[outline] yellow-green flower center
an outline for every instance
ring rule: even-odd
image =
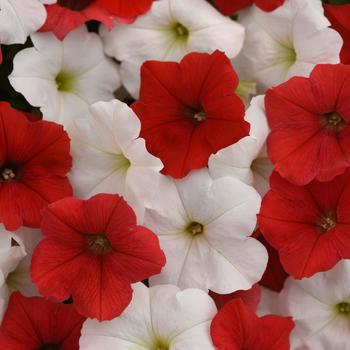
[[[194,237],[195,236],[204,232],[204,226],[201,224],[197,222],[192,222],[186,226],[185,231],[188,234]]]
[[[341,302],[337,304],[336,304],[335,308],[337,313],[341,315],[348,316],[350,316],[350,303],[346,302]]]
[[[57,88],[60,92],[69,92],[73,90],[74,84],[74,76],[70,73],[66,71],[63,70],[59,72],[55,79],[56,84]]]

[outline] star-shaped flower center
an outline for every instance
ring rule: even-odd
[[[1,179],[4,181],[10,181],[15,179],[16,178],[16,174],[14,170],[10,168],[6,167],[4,167],[4,168],[0,170],[1,174]]]
[[[104,233],[99,234],[89,235],[87,242],[88,248],[89,250],[98,255],[105,255],[111,252],[112,248],[111,244],[107,237]]]
[[[188,38],[189,34],[189,30],[182,24],[178,22],[174,24],[174,30],[175,34],[178,39],[186,40]]]
[[[346,123],[342,116],[338,113],[337,112],[333,112],[331,113],[327,113],[321,116],[321,124],[325,127],[334,131],[338,131],[342,130]]]
[[[207,119],[207,115],[205,111],[203,109],[199,108],[198,109],[186,106],[185,105],[184,113],[186,118],[188,118],[193,122],[196,124],[199,124]]]
[[[330,213],[330,214],[322,216],[317,223],[317,226],[319,230],[323,233],[324,233],[336,227],[337,223],[337,218],[335,213]]]
[[[335,305],[337,313],[346,316],[350,316],[350,303],[346,302],[341,302]]]
[[[57,90],[61,92],[68,92],[72,91],[74,84],[74,76],[66,71],[62,70],[57,74],[56,78],[55,76],[56,87],[57,85]]]
[[[161,340],[157,340],[155,345],[152,348],[152,350],[169,350],[169,346],[165,341]]]
[[[197,222],[192,222],[185,228],[185,232],[191,235],[191,236],[195,236],[204,232],[204,226],[201,224]]]

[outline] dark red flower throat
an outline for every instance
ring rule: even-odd
[[[63,7],[68,8],[75,11],[79,11],[84,9],[96,0],[58,0],[57,4]]]
[[[59,350],[59,347],[57,345],[53,345],[49,344],[50,345],[45,345],[41,346],[38,350]]]
[[[110,242],[107,237],[104,233],[98,233],[100,234],[95,234],[90,236],[87,241],[88,247],[88,249],[97,255],[105,255],[112,251],[112,247]]]
[[[341,131],[344,127],[346,124],[345,120],[343,118],[339,113],[335,112],[330,112],[332,113],[327,113],[321,116],[321,124],[325,127],[336,132]]]

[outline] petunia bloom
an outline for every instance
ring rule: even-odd
[[[211,325],[211,336],[214,344],[217,350],[289,350],[290,348],[289,336],[295,324],[290,317],[283,317],[275,315],[267,315],[259,318],[245,305],[241,299],[234,299],[223,306],[223,307],[214,318]]]
[[[321,0],[286,0],[282,6],[269,13],[265,12],[254,6],[240,13],[238,21],[246,28],[246,35],[243,49],[237,58],[233,61],[236,69],[241,79],[257,81],[257,92],[263,93],[269,88],[284,82],[294,76],[308,76],[316,64],[323,63],[338,63],[340,51],[343,43],[340,35],[333,29],[329,28],[330,23],[324,15]]]
[[[340,54],[341,62],[345,64],[350,64],[350,4],[339,5],[335,5],[324,3],[323,6],[324,6],[325,14],[330,21],[334,29],[342,36],[344,43]]]
[[[140,222],[142,222],[144,203],[152,198],[156,190],[162,167],[162,161],[148,153],[143,139],[139,137],[141,126],[139,120],[133,111],[124,103],[117,100],[107,102],[98,102],[90,107],[91,116],[83,123],[77,123],[70,134],[72,141],[72,154],[74,161],[70,177],[76,195],[81,198],[86,198],[98,193],[111,193],[123,195],[135,211]]]
[[[150,285],[169,283],[177,285],[181,288],[197,288],[222,294],[228,294],[238,290],[246,290],[259,281],[265,269],[267,261],[267,253],[262,244],[253,238],[249,237],[256,224],[256,215],[260,205],[260,196],[253,188],[232,177],[225,177],[213,180],[206,169],[192,171],[186,178],[179,180],[172,180],[166,177],[161,181],[157,195],[147,206],[145,217],[145,224],[159,236],[161,246],[164,250],[167,258],[167,263],[160,274],[150,278]]]
[[[241,139],[237,142],[225,148],[221,149],[216,153],[210,156],[208,164],[210,174],[213,178],[217,178],[225,176],[233,176],[253,187],[263,196],[269,190],[269,176],[271,175],[273,168],[272,164],[267,155],[266,150],[266,140],[269,130],[265,113],[264,102],[264,96],[257,96],[251,100],[251,103],[246,112],[245,120],[250,123],[250,130],[249,135]]]
[[[140,86],[140,67],[146,60],[179,61],[189,52],[206,52],[210,53],[217,49],[225,52],[229,58],[236,57],[243,45],[244,35],[244,27],[222,15],[210,4],[205,0],[159,0],[154,2],[150,11],[145,15],[140,17],[131,25],[118,24],[109,32],[105,27],[100,31],[104,40],[106,53],[121,62],[121,75],[123,84],[132,96],[137,98]]]
[[[270,179],[271,190],[264,197],[258,219],[259,226],[265,238],[274,248],[278,250],[281,262],[287,273],[298,279],[311,276],[317,272],[329,270],[342,258],[350,259],[350,241],[349,237],[350,223],[350,214],[348,209],[350,205],[350,169],[343,174],[338,176],[330,182],[322,183],[315,180],[306,186],[297,186],[280,177],[277,173],[273,173]]]
[[[158,274],[165,263],[165,257],[160,248],[157,236],[145,227],[136,225],[136,217],[133,211],[123,198],[116,195],[106,194],[99,194],[85,201],[74,198],[67,198],[53,203],[44,210],[41,228],[45,238],[39,244],[34,252],[31,267],[31,275],[41,294],[55,301],[63,301],[71,297],[78,312],[87,317],[94,318],[101,320],[111,319],[119,315],[131,301],[132,291],[130,284],[145,279],[154,274]]]
[[[238,11],[243,9],[254,4],[258,7],[264,11],[270,12],[274,10],[283,4],[285,0],[214,0],[215,5],[220,11],[222,13],[227,16],[230,16],[234,14]]]
[[[68,130],[75,118],[87,119],[88,115],[88,109],[90,105],[98,101],[108,101],[114,99],[114,91],[120,87],[120,79],[117,65],[104,55],[102,41],[97,34],[88,32],[87,27],[83,26],[70,33],[61,43],[52,33],[36,33],[31,36],[34,46],[20,51],[14,58],[14,68],[9,78],[10,82],[14,89],[22,94],[32,106],[40,107],[44,119],[54,121],[64,125]]]
[[[249,123],[244,120],[244,105],[235,92],[238,82],[238,78],[228,59],[222,52],[216,51],[211,55],[203,53],[191,53],[184,57],[180,63],[151,61],[144,64],[141,71],[141,92],[139,100],[131,106],[141,121],[141,135],[146,141],[146,145],[150,153],[161,159],[164,165],[163,173],[176,178],[183,178],[190,170],[205,167],[208,163],[209,156],[219,150],[236,142],[249,133]]]
[[[333,269],[326,272],[320,272],[312,277],[297,281],[292,278],[288,278],[277,302],[279,305],[283,314],[292,316],[295,322],[295,328],[291,335],[291,349],[302,350],[346,350],[349,346],[350,299],[350,260],[343,260],[336,265]]]
[[[75,311],[73,305],[57,304],[38,297],[24,297],[18,292],[14,292],[11,297],[8,308],[0,328],[0,348],[8,350],[17,350],[21,349],[25,350],[34,349],[53,350],[57,349],[72,350],[79,350],[79,339],[82,325],[85,319]]]
[[[63,40],[69,33],[82,25],[86,22],[92,20],[98,21],[106,25],[110,30],[113,25],[113,17],[104,7],[99,4],[101,0],[58,0],[57,3],[46,6],[47,16],[45,23],[40,29],[41,32],[52,32],[59,40]]]
[[[14,231],[21,226],[39,227],[41,219],[40,211],[50,203],[72,194],[72,189],[66,175],[71,166],[70,143],[68,136],[61,126],[54,123],[40,120],[35,122],[30,122],[25,114],[14,109],[8,104],[0,101],[0,222],[4,224],[7,230]]]
[[[125,350],[144,350],[148,349],[161,350],[215,350],[210,337],[210,323],[216,312],[216,308],[212,299],[203,291],[196,289],[181,290],[174,285],[160,285],[148,288],[139,282],[133,286],[134,294],[133,300],[122,315],[110,321],[100,322],[93,320],[88,320],[84,323],[80,343],[80,350],[112,349]]]
[[[293,78],[287,82],[268,91],[265,100],[266,113],[271,132],[267,140],[267,148],[268,154],[281,176],[298,185],[304,185],[315,179],[322,181],[330,181],[337,175],[342,173],[350,164],[350,130],[349,126],[350,118],[350,66],[339,64],[337,65],[319,65],[315,67],[309,78],[297,77]]]

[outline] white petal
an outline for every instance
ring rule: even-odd
[[[231,58],[236,56],[242,48],[244,36],[244,29],[241,25],[222,15],[211,5],[204,0],[159,0],[153,4],[151,9],[147,14],[139,17],[132,25],[117,25],[110,32],[105,28],[101,28],[101,34],[104,40],[106,53],[122,62],[121,67],[121,73],[123,84],[134,97],[138,96],[140,83],[139,70],[143,62],[147,60],[178,61],[186,54],[193,51],[210,53],[216,49],[223,51]],[[186,27],[189,33],[187,40],[179,39],[175,30],[176,23]],[[193,16],[194,10],[197,16]]]
[[[335,305],[341,302],[349,302],[350,278],[350,260],[342,260],[332,269],[326,272],[321,272],[309,278],[298,281],[288,278],[280,295],[280,306],[283,313],[292,316],[295,321],[296,325],[295,329],[292,334],[292,348],[311,350],[316,349],[325,350],[331,348],[338,350],[343,349],[348,340],[348,322],[342,315],[338,315],[335,311]],[[330,344],[335,344],[330,347]]]
[[[10,76],[10,82],[17,91],[23,94],[30,104],[41,108],[44,119],[53,121],[63,124],[69,132],[74,120],[78,118],[87,119],[89,105],[97,101],[112,100],[114,91],[121,85],[117,65],[111,60],[106,58],[103,52],[102,41],[97,34],[87,32],[87,27],[83,26],[70,33],[61,43],[52,33],[36,33],[31,36],[35,48],[22,49],[16,56],[14,60],[14,69]],[[68,77],[68,88],[60,90],[56,80],[60,73]]]
[[[199,290],[190,289],[181,292],[177,287],[169,285],[156,286],[149,289],[140,283],[133,286],[134,296],[131,303],[121,316],[109,321],[99,323],[95,320],[88,320],[84,323],[80,340],[80,349],[85,350],[96,349],[103,345],[103,349],[138,350],[157,348],[157,344],[161,341],[165,342],[172,349],[184,349],[184,343],[190,349],[199,349],[197,344],[203,344],[205,350],[213,350],[210,339],[209,326],[211,320],[217,311],[213,300],[205,293]],[[191,333],[195,337],[190,337]]]
[[[306,1],[302,0],[286,0],[283,5],[272,12],[265,12],[254,6],[240,14],[238,21],[246,27],[246,39],[243,49],[236,62],[236,66],[241,78],[250,79],[257,81],[259,91],[264,91],[268,88],[279,84],[296,75],[307,76],[315,65],[319,63],[339,63],[339,54],[342,43],[341,37],[332,29],[328,28],[330,24],[323,14],[322,4],[317,0]]]
[[[105,343],[100,340],[106,340],[106,346],[110,346],[113,349],[117,348],[121,350],[138,350],[149,349],[152,341],[152,327],[150,311],[150,302],[149,289],[140,283],[133,286],[134,293],[132,301],[122,315],[110,321],[99,322],[95,320],[87,320],[84,324],[82,330],[82,335],[80,339],[80,350],[96,350],[99,346],[103,344],[103,350]]]
[[[0,43],[5,44],[24,43],[28,36],[40,28],[44,23],[46,19],[46,12],[44,6],[37,0],[0,0]]]
[[[210,289],[219,293],[226,294],[239,289],[247,289],[260,279],[267,262],[267,251],[256,239],[247,238],[252,232],[256,224],[256,217],[260,204],[260,197],[253,188],[231,177],[225,177],[215,180],[211,179],[206,169],[191,172],[185,179],[174,181],[170,180],[162,181],[158,196],[153,199],[151,207],[147,209],[144,223],[160,236],[160,243],[167,257],[167,264],[160,274],[151,279],[151,284],[162,283],[173,283],[178,285],[182,288],[196,287],[206,291]],[[186,231],[186,227],[192,222],[196,222],[204,226],[203,232],[193,236]]]
[[[169,285],[155,286],[150,288],[151,312],[151,317],[155,334],[159,334],[163,338],[171,340],[187,330],[195,328],[203,323],[210,321],[217,312],[216,307],[212,299],[203,291],[196,289],[187,289],[182,291],[175,286]],[[208,334],[208,329],[201,334]],[[169,319],[170,315],[171,321]]]
[[[210,174],[213,178],[217,178],[225,176],[231,176],[236,178],[251,186],[255,187],[262,197],[269,188],[269,177],[272,171],[272,165],[265,154],[265,143],[269,130],[265,114],[264,103],[264,96],[259,96],[252,99],[251,104],[247,110],[245,118],[250,124],[250,135],[243,138],[234,144],[223,149],[215,154],[210,156],[208,165]]]

